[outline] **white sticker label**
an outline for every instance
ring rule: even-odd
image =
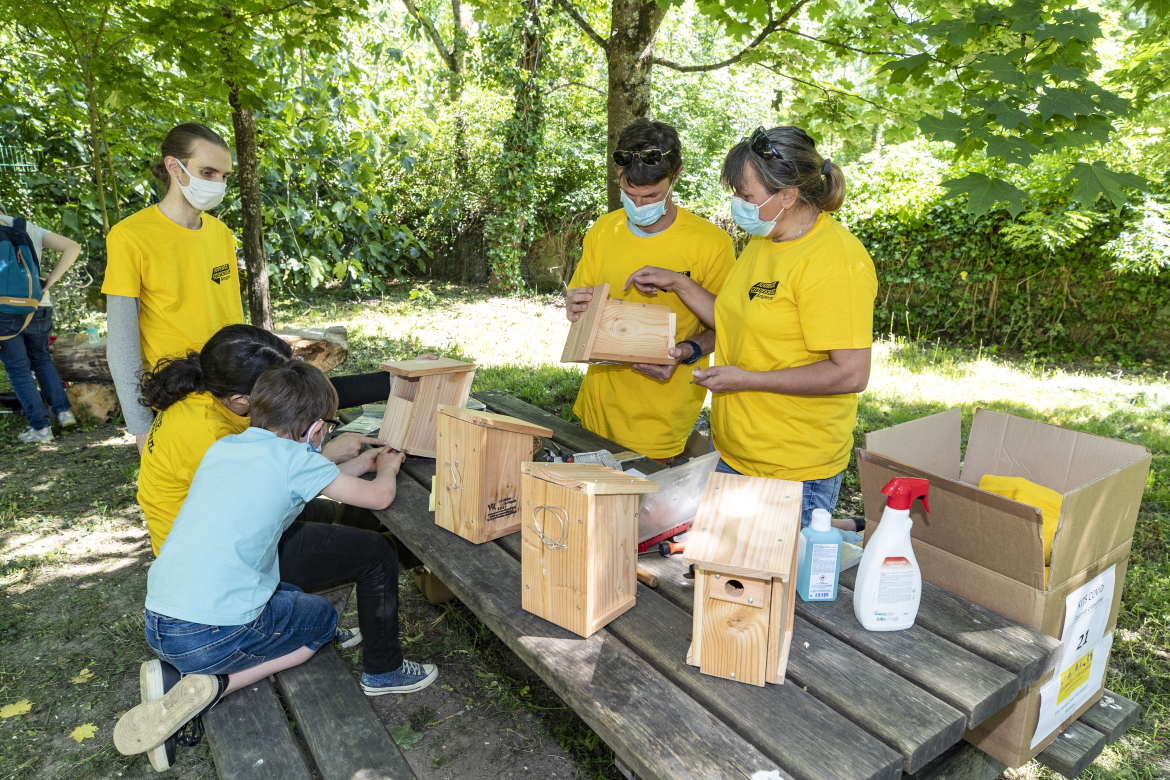
[[[1040,690],[1041,701],[1038,724],[1030,745],[1033,749],[1045,738],[1061,727],[1079,708],[1083,706],[1102,685],[1113,638],[1111,631],[1092,646],[1084,648]]]
[[[809,599],[830,599],[833,595],[833,589],[836,579],[837,563],[839,546],[835,544],[813,544],[808,587]]]
[[[1064,647],[1063,656],[1057,668],[1062,670],[1082,658],[1086,649],[1099,643],[1105,633],[1113,600],[1113,590],[1116,572],[1115,565],[1070,593],[1066,598],[1064,625],[1061,636]]]

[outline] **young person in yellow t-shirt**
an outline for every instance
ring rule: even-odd
[[[629,281],[641,289],[668,289],[678,294],[703,322],[716,329],[716,350],[723,364],[694,372],[694,383],[712,390],[712,443],[722,454],[721,471],[804,482],[802,524],[807,525],[813,508],[834,509],[851,450],[858,395],[867,386],[870,371],[873,305],[878,285],[873,262],[862,244],[830,215],[844,203],[845,181],[842,170],[817,152],[812,137],[797,127],[780,127],[765,131],[761,128],[729,151],[722,170],[722,182],[733,191],[731,214],[742,229],[753,235],[717,297],[678,273],[660,268],[642,268]],[[843,530],[856,530],[850,520],[834,521]]]
[[[707,389],[691,383],[689,372],[675,370],[678,362],[706,368],[716,335],[672,292],[628,288],[627,279],[633,271],[649,263],[669,269],[688,278],[713,295],[719,291],[734,263],[734,246],[727,232],[675,204],[672,193],[683,168],[680,140],[673,126],[641,118],[621,132],[614,156],[619,172],[623,209],[601,216],[585,236],[582,255],[565,297],[568,320],[576,321],[590,304],[594,284],[609,283],[611,298],[670,306],[675,313],[677,346],[670,351],[676,365],[589,366],[574,407],[585,428],[649,457],[667,461],[682,453],[706,397]]]
[[[135,435],[140,453],[154,417],[148,407],[140,403],[139,374],[151,370],[163,358],[181,358],[190,350],[199,350],[222,326],[244,322],[234,237],[228,227],[206,211],[220,205],[233,167],[229,146],[216,131],[193,121],[172,128],[161,143],[161,160],[150,167],[166,193],[161,201],[117,223],[107,237],[107,263],[102,291],[107,295],[108,360],[129,432]],[[381,372],[332,378],[342,409],[385,399],[389,393],[389,373]],[[369,438],[365,444],[385,444]]]

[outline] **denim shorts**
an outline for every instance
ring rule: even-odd
[[[317,651],[333,638],[338,616],[332,604],[322,596],[304,594],[298,587],[281,582],[261,614],[251,624],[231,626],[212,626],[180,620],[146,610],[145,625],[146,640],[159,658],[173,665],[182,673],[228,674],[245,670],[296,651],[303,646]]]

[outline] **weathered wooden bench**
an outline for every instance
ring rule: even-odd
[[[398,747],[394,744],[359,685],[332,646],[328,644],[307,663],[275,675],[275,688],[270,678],[230,695],[205,716],[204,720],[215,766],[221,780],[414,780],[415,775]],[[330,598],[340,613],[353,586],[349,585],[320,594]]]
[[[960,740],[965,730],[983,721],[1055,666],[1060,642],[935,588],[926,589],[918,625],[909,631],[883,634],[861,631],[850,610],[852,577],[845,577],[838,602],[800,605],[785,685],[757,688],[705,676],[682,662],[690,639],[692,591],[680,561],[649,556],[640,562],[661,580],[657,591],[639,585],[637,606],[588,639],[581,639],[520,609],[519,535],[476,546],[437,527],[427,506],[435,461],[409,457],[400,476],[397,502],[377,516],[486,624],[548,683],[614,750],[621,762],[642,778],[725,777],[840,778],[956,777],[976,777],[1004,767]],[[622,447],[498,391],[474,394],[492,410],[552,428],[554,442],[571,452]],[[630,465],[647,474],[664,467],[644,458]]]

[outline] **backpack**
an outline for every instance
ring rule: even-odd
[[[27,327],[38,307],[43,293],[40,282],[39,266],[32,241],[26,232],[26,219],[16,216],[11,227],[0,224],[0,313],[14,315],[27,315],[24,323],[16,334],[0,337],[0,341],[15,337]]]

